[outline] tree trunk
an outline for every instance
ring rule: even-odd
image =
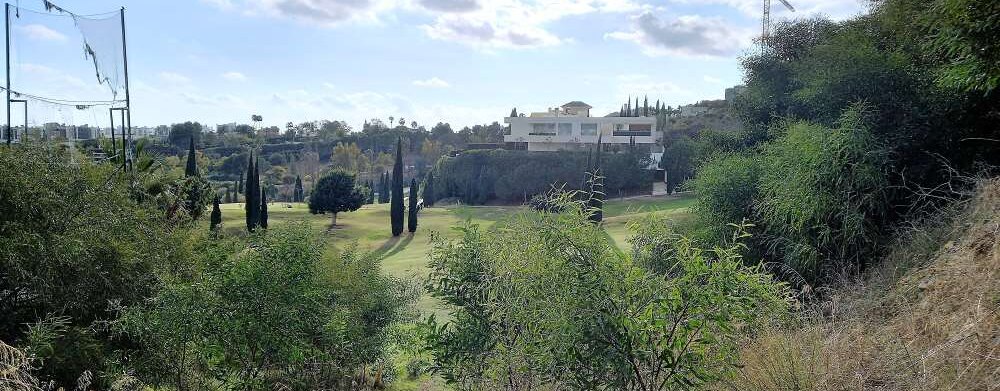
[[[337,213],[332,213],[331,227],[332,226],[336,226],[337,224]]]

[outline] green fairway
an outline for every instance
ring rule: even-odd
[[[334,254],[354,243],[362,250],[378,252],[383,258],[383,267],[388,273],[403,278],[422,279],[426,272],[427,256],[430,246],[430,232],[436,232],[450,238],[457,237],[456,227],[461,227],[466,220],[486,227],[524,208],[520,206],[450,206],[426,208],[420,212],[418,229],[415,235],[404,232],[400,237],[391,237],[389,226],[389,215],[388,204],[366,205],[357,211],[338,214],[338,226],[330,229],[330,215],[311,215],[306,205],[301,203],[274,202],[269,205],[269,225],[276,226],[292,221],[305,221],[326,240],[330,253]],[[666,211],[670,214],[682,214],[695,202],[692,196],[680,197],[644,197],[606,201],[604,229],[618,247],[624,248],[628,234],[627,222],[654,211]],[[230,234],[241,234],[245,229],[243,204],[221,204],[224,231]],[[424,311],[435,311],[435,305],[425,297],[417,307]]]
[[[427,257],[430,246],[430,232],[436,232],[448,238],[456,238],[459,234],[455,227],[461,227],[466,220],[487,227],[513,214],[525,210],[520,206],[462,206],[454,205],[422,209],[420,213],[418,230],[414,236],[406,232],[398,237],[391,237],[388,204],[366,205],[357,211],[339,214],[337,227],[330,229],[330,215],[310,215],[306,204],[276,202],[269,204],[269,225],[273,227],[293,221],[306,221],[325,241],[327,250],[332,256],[355,242],[360,250],[377,252],[383,259],[382,264],[385,271],[397,277],[422,282],[427,272]],[[694,202],[693,196],[679,197],[642,197],[606,201],[603,226],[610,240],[621,249],[627,249],[628,223],[653,211],[662,211],[669,216],[680,218]],[[222,209],[224,231],[229,234],[239,235],[245,232],[245,216],[243,204],[223,204]],[[424,374],[416,379],[399,378],[392,385],[393,390],[436,390],[447,389],[440,379]],[[447,310],[432,298],[425,295],[415,304],[422,317],[433,313],[440,318],[447,317]],[[399,373],[405,373],[405,359],[396,358]]]

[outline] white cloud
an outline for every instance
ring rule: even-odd
[[[681,101],[692,98],[694,95],[693,91],[681,87],[670,81],[658,80],[646,74],[623,74],[616,77],[618,89],[616,96],[623,102],[631,97],[633,101],[637,98],[647,97],[651,100],[650,106],[658,99],[665,101]]]
[[[479,2],[479,8],[461,13],[445,13],[438,15],[432,23],[419,26],[427,35],[434,39],[457,42],[478,48],[488,50],[500,48],[533,48],[557,45],[571,40],[556,35],[546,29],[547,24],[569,17],[597,13],[631,12],[643,8],[630,0],[541,0],[535,1],[513,0],[492,0]]]
[[[333,26],[352,21],[377,21],[379,15],[400,6],[404,0],[202,0],[225,10],[237,10],[246,15],[260,15],[281,18],[287,18],[323,26]]]
[[[239,72],[231,71],[232,72],[227,72],[222,75],[222,77],[230,81],[245,81],[248,79],[247,78],[244,74]]]
[[[723,80],[719,78],[707,75],[703,75],[703,80],[709,83],[716,84],[722,84]]]
[[[836,20],[842,20],[866,11],[867,1],[857,0],[787,0],[795,8],[795,12],[791,12],[777,1],[772,1],[772,16],[773,20],[780,18],[788,18],[824,15]],[[697,5],[716,4],[733,7],[749,17],[760,18],[762,2],[758,0],[669,0],[675,4],[686,4]]]
[[[29,24],[22,26],[16,26],[15,29],[32,39],[44,41],[55,41],[59,42],[66,41],[68,38],[63,34],[43,25],[37,24]]]
[[[555,35],[547,29],[547,24],[568,17],[596,13],[609,13],[632,12],[645,8],[632,0],[202,0],[225,10],[237,10],[246,15],[259,15],[292,19],[322,26],[337,26],[349,22],[377,22],[387,19],[392,20],[398,12],[415,12],[432,15],[434,19],[418,26],[432,39],[456,42],[487,50],[502,48],[530,48],[556,45],[570,40]]]
[[[416,80],[412,82],[412,84],[419,87],[436,88],[445,88],[450,87],[449,83],[437,77],[433,77],[425,80]]]
[[[163,81],[174,84],[182,84],[189,83],[192,81],[187,77],[182,75],[174,72],[162,72],[158,75]]]
[[[648,11],[633,17],[631,30],[608,33],[604,37],[632,42],[642,47],[643,52],[650,56],[672,55],[694,57],[719,57],[735,55],[740,49],[748,46],[752,41],[754,30],[735,27],[732,23],[716,17],[705,17],[698,15],[685,15],[672,20],[663,20]]]
[[[418,0],[417,2],[423,7],[429,10],[443,12],[466,12],[475,10],[481,7],[478,0]]]

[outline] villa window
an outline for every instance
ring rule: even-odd
[[[581,123],[581,136],[596,136],[598,133],[598,124],[594,123]]]
[[[571,136],[572,134],[572,124],[570,123],[559,123],[558,126],[558,135],[561,136]]]
[[[532,126],[532,130],[531,135],[556,135],[556,124],[552,123],[533,123]]]

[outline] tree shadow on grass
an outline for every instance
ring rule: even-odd
[[[376,251],[376,253],[380,254],[380,258],[387,258],[400,252],[413,240],[414,235],[410,234],[402,234],[404,235],[392,237],[380,246]]]

